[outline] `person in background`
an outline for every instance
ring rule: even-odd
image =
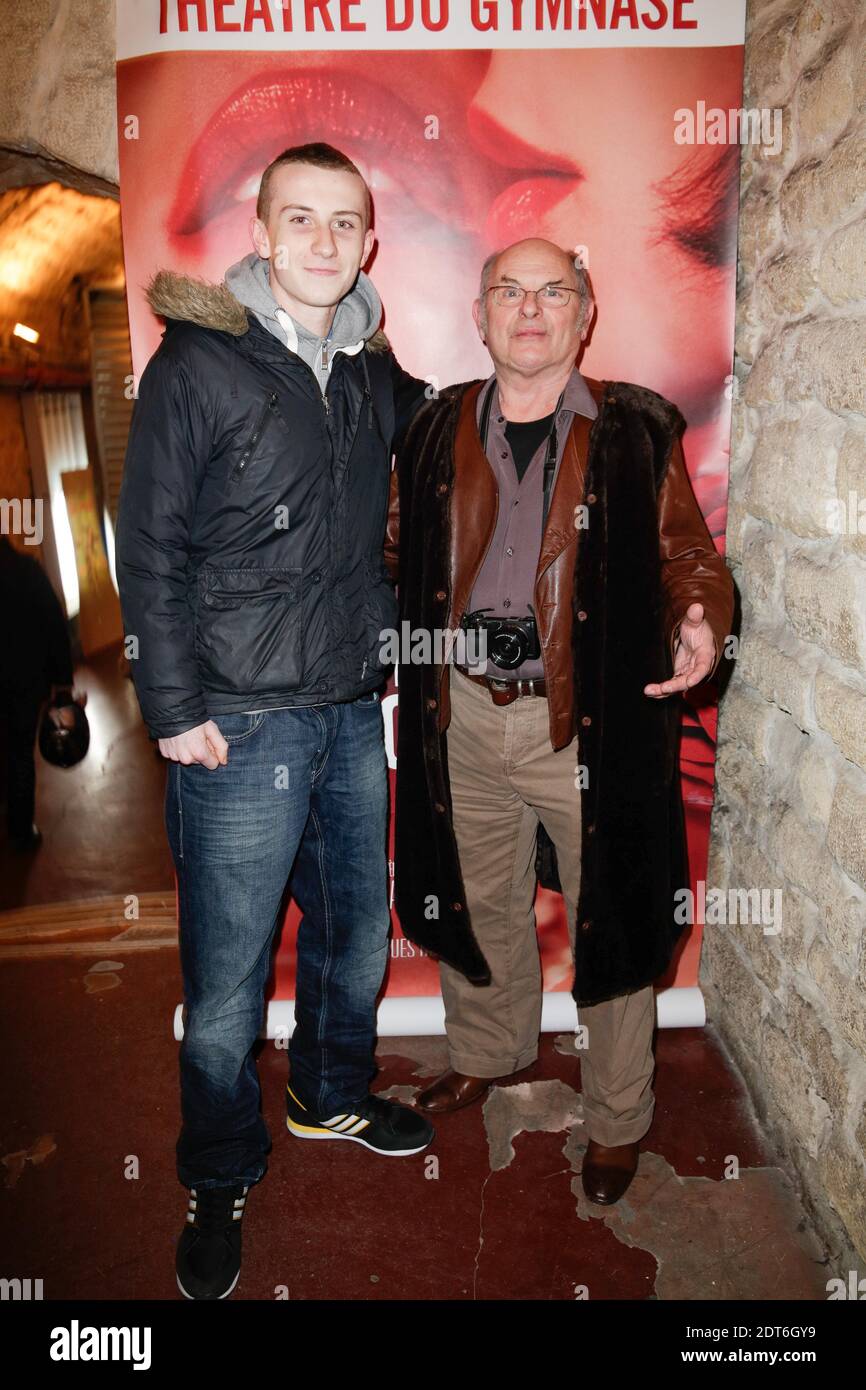
[[[73,685],[72,655],[65,614],[46,574],[36,558],[16,550],[6,535],[0,535],[0,717],[7,775],[7,822],[9,842],[18,853],[37,849],[43,837],[34,820],[36,775],[34,750],[42,704],[62,689]]]

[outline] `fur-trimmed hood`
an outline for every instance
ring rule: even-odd
[[[235,295],[225,282],[212,282],[190,275],[160,268],[146,285],[146,297],[153,312],[168,322],[190,322],[201,327],[240,337],[248,332],[250,311]],[[387,351],[391,345],[382,329],[376,329],[366,341],[366,347],[372,351]]]

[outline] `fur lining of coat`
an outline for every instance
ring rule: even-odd
[[[242,336],[249,330],[249,312],[224,282],[211,282],[192,276],[162,269],[154,274],[146,287],[146,297],[153,312],[164,319],[191,322],[201,327],[224,332],[236,337]],[[380,329],[365,343],[368,351],[379,352],[388,350],[390,345],[385,333]]]

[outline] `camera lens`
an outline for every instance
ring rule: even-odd
[[[524,660],[527,646],[523,632],[511,630],[497,632],[490,642],[490,656],[494,664],[506,669],[512,669],[519,665]]]

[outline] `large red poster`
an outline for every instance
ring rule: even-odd
[[[385,329],[403,367],[437,387],[490,374],[490,362],[470,319],[482,263],[489,252],[529,235],[541,235],[579,253],[592,278],[599,311],[581,366],[590,376],[639,382],[677,403],[689,424],[683,444],[692,484],[719,551],[724,549],[731,399],[739,148],[729,115],[741,106],[745,0],[429,0],[118,0],[118,109],[122,215],[134,370],[139,377],[163,330],[146,305],[144,287],[154,270],[165,267],[220,282],[227,267],[252,249],[249,231],[261,171],[284,147],[317,139],[337,145],[362,169],[375,197],[376,247],[366,267],[385,303]],[[712,688],[691,694],[685,705],[681,764],[692,888],[705,879],[717,711]],[[383,1018],[398,1031],[441,1027],[436,966],[402,937],[396,917]],[[571,966],[561,899],[540,889],[537,906],[549,1026],[567,1027]],[[294,916],[290,909],[276,960],[274,998],[292,998]],[[701,928],[693,926],[667,985],[696,986]],[[392,765],[399,685],[392,682],[382,710]]]

